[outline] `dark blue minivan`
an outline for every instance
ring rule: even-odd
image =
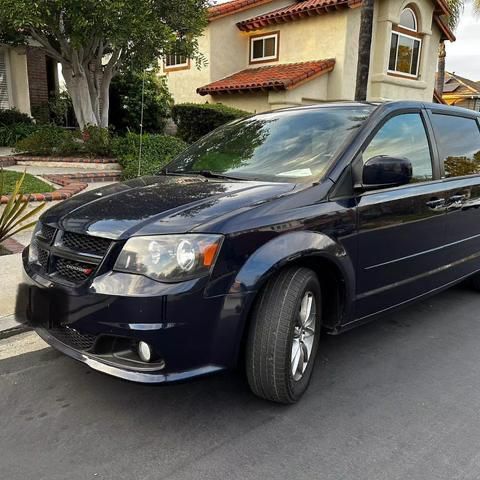
[[[480,158],[480,114],[468,110],[418,102],[394,102],[377,105],[365,103],[337,103],[294,108],[261,114],[229,123],[197,141],[157,175],[135,179],[79,195],[44,212],[23,257],[26,281],[18,291],[17,311],[51,346],[99,371],[136,382],[157,383],[180,380],[243,365],[252,391],[263,398],[284,403],[296,402],[305,391],[310,380],[322,330],[334,335],[470,277],[473,287],[480,289]]]

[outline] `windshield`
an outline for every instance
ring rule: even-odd
[[[212,132],[195,143],[167,166],[167,171],[173,173],[192,173],[213,172],[236,178],[298,183],[319,180],[330,166],[332,158],[347,137],[363,123],[374,107],[367,105],[354,107],[327,107],[315,109],[294,110],[262,114],[232,122]]]

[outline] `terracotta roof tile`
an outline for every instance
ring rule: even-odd
[[[236,73],[232,75],[199,88],[196,90],[201,95],[250,91],[271,90],[286,90],[297,87],[299,83],[313,79],[313,78],[333,70],[335,63],[335,59],[326,59],[328,60],[312,61],[299,63],[285,64],[280,64],[247,69]]]
[[[272,11],[237,23],[237,27],[243,31],[251,31],[263,28],[267,25],[296,20],[307,16],[318,15],[343,8],[360,6],[363,0],[298,0],[290,5]],[[445,21],[441,16],[449,13],[448,7],[444,0],[433,0],[435,7],[435,20],[444,35],[444,38],[453,41],[455,40],[453,33]]]
[[[337,10],[343,8],[356,6],[360,4],[362,0],[305,0],[295,2],[290,5],[272,11],[237,23],[237,27],[241,30],[245,31],[249,31],[261,29],[267,25],[282,22],[287,22],[309,16],[322,14],[333,10]]]
[[[228,15],[233,14],[239,11],[246,10],[266,3],[270,3],[274,0],[233,0],[228,2],[211,6],[208,11],[208,15],[210,20],[214,20],[221,17]]]

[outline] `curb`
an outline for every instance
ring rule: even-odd
[[[72,163],[101,164],[117,163],[117,160],[113,158],[99,157],[89,158],[91,157],[64,157],[42,156],[15,155],[2,157],[2,162],[49,162]]]
[[[18,322],[17,321],[14,315],[10,315],[5,317],[0,318],[0,324],[6,323],[7,327],[0,327],[0,340],[12,337],[13,336],[33,330],[31,327]]]

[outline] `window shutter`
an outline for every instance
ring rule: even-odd
[[[7,81],[7,72],[5,54],[3,51],[0,51],[0,109],[8,109],[10,105],[9,104],[8,86]]]

